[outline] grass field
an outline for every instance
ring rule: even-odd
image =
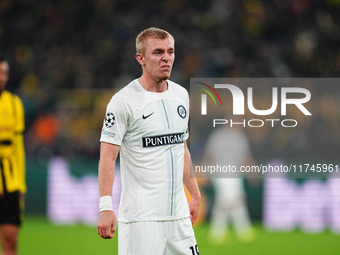
[[[297,231],[286,233],[271,233],[266,231],[259,226],[257,228],[257,238],[253,243],[247,244],[240,243],[235,237],[231,236],[225,244],[216,246],[209,244],[206,239],[208,228],[208,224],[203,224],[195,228],[196,237],[199,245],[200,254],[217,255],[248,255],[325,255],[335,255],[340,254],[340,235],[335,235],[328,232],[324,232],[320,234],[307,234]],[[19,247],[19,255],[81,255],[104,255],[108,254],[113,255],[117,255],[117,237],[112,240],[106,240],[102,239],[97,235],[96,228],[82,225],[70,226],[57,226],[53,225],[43,218],[31,217],[26,217],[20,236]],[[142,255],[155,255],[153,254],[139,254]]]

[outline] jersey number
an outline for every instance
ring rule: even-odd
[[[198,247],[197,244],[195,246],[191,246],[190,249],[192,253],[192,255],[199,255]]]

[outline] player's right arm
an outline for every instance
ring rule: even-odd
[[[104,142],[101,142],[100,153],[100,157],[98,169],[98,179],[99,191],[100,197],[105,196],[112,196],[112,189],[114,178],[115,169],[115,165],[119,150],[120,146]],[[112,210],[105,210],[101,211],[98,219],[97,228],[98,233],[102,238],[107,239],[111,239],[115,234],[117,223],[116,216]]]

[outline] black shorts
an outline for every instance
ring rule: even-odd
[[[21,225],[21,220],[23,212],[23,206],[21,205],[20,198],[20,194],[17,190],[17,192],[10,193],[6,193],[2,195],[0,195],[0,224],[11,224],[19,226]]]

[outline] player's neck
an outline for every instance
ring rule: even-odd
[[[144,89],[150,92],[157,92],[159,93],[164,92],[168,90],[168,85],[167,80],[155,81],[154,79],[148,78],[144,75],[142,75],[138,80]]]

